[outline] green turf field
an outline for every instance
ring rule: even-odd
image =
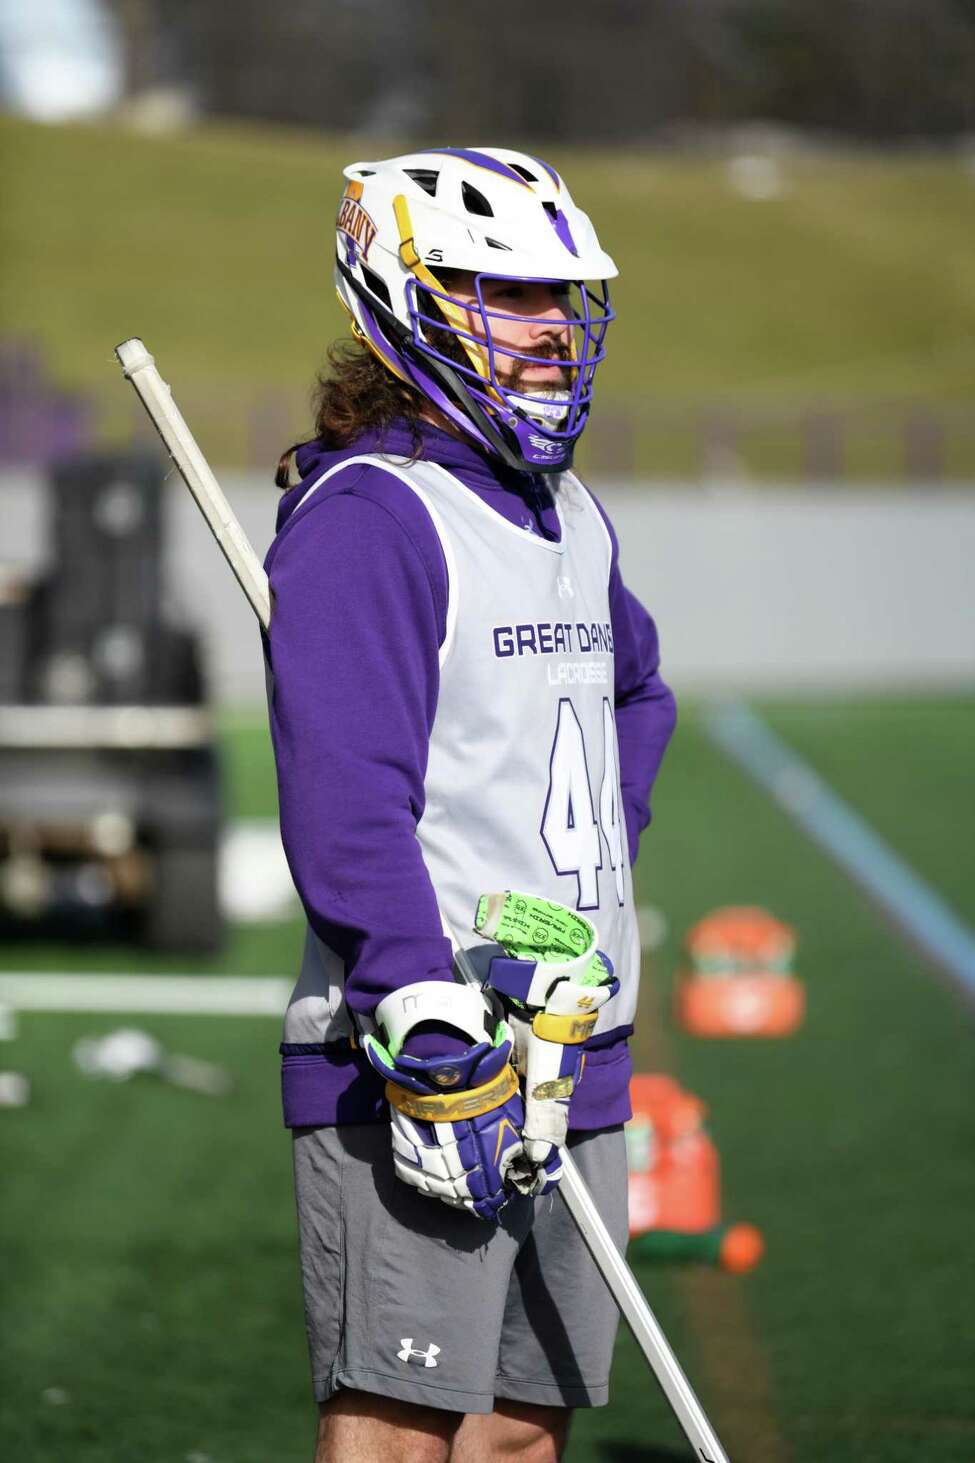
[[[671,934],[647,966],[637,1065],[670,1070],[709,1102],[723,1161],[726,1214],[759,1223],[769,1243],[765,1263],[750,1277],[642,1268],[641,1279],[735,1463],[969,1463],[975,1454],[970,1262],[967,1250],[973,1211],[971,1024],[962,1003],[773,804],[711,746],[692,707],[685,708],[655,796],[655,821],[639,862],[640,899],[664,910]],[[19,1039],[0,1048],[0,1065],[24,1068],[35,1082],[31,1108],[2,1112],[0,1456],[15,1463],[305,1463],[312,1433],[285,1135],[278,1122],[276,1023],[256,1018],[137,1018],[175,1049],[225,1063],[239,1084],[232,1100],[209,1100],[144,1082],[116,1088],[86,1083],[69,1064],[73,1041],[133,1018],[23,1015]],[[758,708],[970,922],[975,922],[970,751],[975,735],[975,697],[776,703]],[[791,1041],[704,1043],[679,1035],[668,1016],[669,984],[683,930],[712,905],[760,901],[798,927],[810,1008],[806,1027]],[[611,1407],[578,1416],[568,1463],[674,1463],[688,1455],[627,1334],[618,1343]],[[233,806],[253,816],[274,812],[273,781],[264,734],[239,717],[225,724]],[[293,923],[236,931],[224,956],[206,968],[267,975],[295,968],[301,928]],[[200,962],[148,960],[137,951],[3,950],[2,968],[191,970]]]
[[[775,411],[914,402],[950,410],[945,469],[950,477],[975,476],[975,437],[965,413],[975,395],[975,186],[962,158],[798,155],[785,159],[783,196],[757,204],[733,192],[722,161],[663,154],[565,153],[556,159],[618,262],[617,309],[590,442],[596,460],[609,462],[618,415],[640,422],[634,446],[636,469],[664,475],[696,472],[694,427],[703,408],[768,408],[771,418],[739,445],[747,472],[793,478],[800,470],[797,433],[776,421]],[[304,428],[307,394],[325,342],[344,329],[330,281],[330,231],[341,164],[404,144],[312,136],[275,128],[208,126],[177,137],[151,138],[101,126],[43,126],[5,119],[0,126],[6,204],[0,229],[0,334],[33,338],[42,347],[59,382],[95,391],[105,431],[128,432],[138,410],[116,381],[112,347],[134,333],[147,339],[210,456],[223,465],[252,461],[255,436],[274,442]],[[899,476],[898,444],[889,427],[865,421],[849,430],[846,470],[862,479]]]

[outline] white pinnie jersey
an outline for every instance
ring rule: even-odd
[[[558,476],[556,502],[562,532],[559,544],[512,525],[445,469],[425,461],[402,467],[380,457],[365,456],[340,463],[335,472],[361,461],[395,474],[426,506],[443,548],[449,583],[446,634],[440,652],[440,691],[430,740],[423,815],[416,834],[443,916],[481,967],[472,926],[478,898],[482,893],[514,888],[560,902],[585,913],[598,927],[599,947],[611,957],[621,990],[600,1010],[596,1033],[632,1023],[636,1005],[640,952],[620,788],[614,701],[614,658],[608,592],[612,543],[592,497],[571,473]],[[342,996],[343,964],[309,927],[301,975],[286,1019],[285,1038],[292,1043],[336,1040],[354,1029]]]

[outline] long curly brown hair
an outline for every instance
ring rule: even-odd
[[[328,368],[319,373],[311,402],[315,437],[331,450],[340,450],[351,445],[367,431],[375,430],[381,433],[395,421],[405,421],[412,431],[414,455],[423,450],[418,421],[426,403],[424,397],[415,389],[395,376],[363,341],[346,338],[331,344],[326,353]],[[293,485],[292,462],[300,442],[292,444],[280,457],[274,482],[281,490]]]
[[[431,406],[421,393],[393,373],[359,336],[336,341],[326,351],[329,370],[318,374],[311,401],[315,436],[334,451],[349,447],[365,432],[373,430],[381,433],[395,421],[405,422],[412,434],[412,462],[422,455],[423,443],[418,423],[425,410],[429,415]],[[463,366],[470,364],[454,331],[427,325],[426,338],[447,358]],[[275,477],[277,487],[284,489],[295,484],[294,455],[301,443],[295,443],[281,455]],[[449,292],[461,276],[459,270],[441,269],[438,282]],[[455,431],[445,417],[440,424],[448,431]],[[434,302],[433,313],[440,311]]]

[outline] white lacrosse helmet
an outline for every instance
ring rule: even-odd
[[[546,163],[511,149],[429,149],[388,160],[356,163],[343,170],[347,185],[338,210],[336,280],[339,298],[353,319],[353,330],[394,374],[410,384],[477,443],[516,469],[555,472],[570,466],[573,449],[589,418],[595,369],[604,356],[603,341],[612,316],[607,283],[618,271],[600,246],[589,218],[574,204],[560,176]],[[501,346],[492,327],[506,320],[532,321],[485,304],[482,282],[496,279],[551,283],[565,288],[564,305],[571,343],[560,359],[563,380],[558,390],[513,389],[504,382],[518,379],[517,363],[537,359],[539,354]],[[475,304],[450,295],[450,270],[470,272],[474,277]]]

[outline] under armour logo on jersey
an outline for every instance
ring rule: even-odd
[[[397,1352],[398,1359],[407,1363],[413,1358],[422,1359],[424,1366],[428,1368],[437,1366],[436,1356],[440,1354],[441,1348],[432,1343],[426,1350],[417,1349],[413,1347],[413,1337],[401,1338],[401,1350]]]
[[[574,597],[574,590],[571,580],[568,576],[557,577],[557,591],[560,599],[568,597]]]

